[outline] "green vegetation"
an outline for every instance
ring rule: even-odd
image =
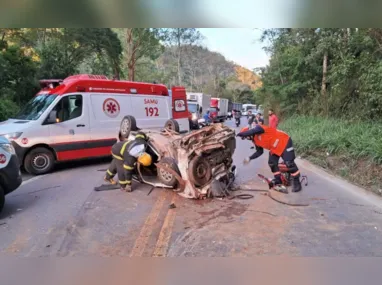
[[[292,116],[281,123],[280,128],[290,134],[299,153],[308,153],[321,152],[326,155],[344,155],[350,159],[359,159],[364,158],[369,159],[378,164],[382,164],[382,124],[357,122],[357,123],[343,120],[319,118],[318,117],[296,116]]]
[[[382,187],[382,123],[354,122],[348,121],[341,119],[329,119],[316,117],[302,116],[291,116],[281,122],[279,128],[291,135],[298,155],[306,158],[312,162],[320,166],[331,170],[335,173],[372,190],[379,194]]]
[[[100,74],[105,75],[110,78],[147,82],[156,82],[171,87],[175,85],[185,86],[189,91],[208,93],[216,97],[223,97],[243,103],[249,103],[254,100],[254,92],[253,81],[258,85],[261,80],[253,72],[243,68],[239,70],[235,64],[226,60],[221,54],[211,51],[201,46],[203,38],[197,29],[191,28],[158,29],[146,28],[40,28],[36,29],[28,28],[16,29],[0,28],[0,122],[15,114],[39,89],[38,80],[53,78],[63,79],[70,75],[79,73]]]
[[[332,29],[275,29],[265,30],[263,34],[263,41],[271,57],[269,66],[261,71],[263,86],[260,91],[260,98],[266,105],[271,106],[279,112],[285,115],[299,114],[341,118],[356,120],[377,120],[382,118],[382,81],[380,80],[382,72],[382,29],[377,28],[361,29],[350,28]]]
[[[280,128],[288,132],[292,137],[299,155],[303,155],[314,163],[331,170],[336,173],[375,191],[379,194],[382,186],[382,118],[382,29],[377,28],[361,29],[351,28],[333,29],[322,28],[318,29],[269,29],[264,31],[262,39],[271,57],[269,66],[260,70],[263,84],[259,90],[258,97],[265,107],[272,107],[282,118]]]

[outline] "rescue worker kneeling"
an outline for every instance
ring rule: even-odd
[[[289,135],[281,131],[265,125],[257,125],[251,129],[247,127],[242,129],[240,133],[236,135],[243,138],[248,138],[252,140],[256,147],[256,152],[251,156],[245,159],[243,163],[248,164],[253,159],[257,158],[263,154],[263,149],[267,149],[270,151],[268,163],[274,176],[273,184],[277,186],[282,185],[281,174],[278,165],[280,156],[282,157],[292,177],[292,191],[297,192],[301,191],[300,172],[295,162],[295,154],[292,141]]]
[[[120,186],[122,191],[132,192],[132,176],[137,162],[144,166],[148,166],[152,164],[152,159],[150,155],[145,152],[148,140],[148,138],[144,132],[138,132],[133,141],[119,139],[121,140],[112,146],[112,152],[113,160],[106,173],[104,180],[110,183],[115,184],[113,178],[118,172],[118,177]]]

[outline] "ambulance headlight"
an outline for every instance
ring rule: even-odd
[[[194,113],[192,116],[192,120],[197,120],[198,119],[197,114]]]
[[[15,154],[15,150],[13,146],[10,144],[0,144],[0,147],[5,151],[8,153],[13,154]]]
[[[15,132],[13,133],[4,134],[1,136],[3,136],[9,140],[15,140],[19,138],[22,134],[22,132]]]

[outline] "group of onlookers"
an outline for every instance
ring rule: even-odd
[[[258,112],[255,114],[253,114],[251,110],[249,111],[248,112],[248,127],[251,129],[253,126],[258,125],[264,125],[264,119],[263,115],[259,112]],[[269,124],[268,122],[269,127],[276,128],[278,127],[278,118],[274,113],[273,109],[270,109],[268,113],[269,117],[268,116]]]

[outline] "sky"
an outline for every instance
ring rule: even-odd
[[[251,70],[257,67],[262,67],[267,65],[269,61],[269,57],[262,48],[263,44],[259,41],[261,34],[260,30],[248,28],[201,28],[200,31],[205,37],[203,44],[212,51],[218,52],[225,56],[227,60],[232,61]]]

